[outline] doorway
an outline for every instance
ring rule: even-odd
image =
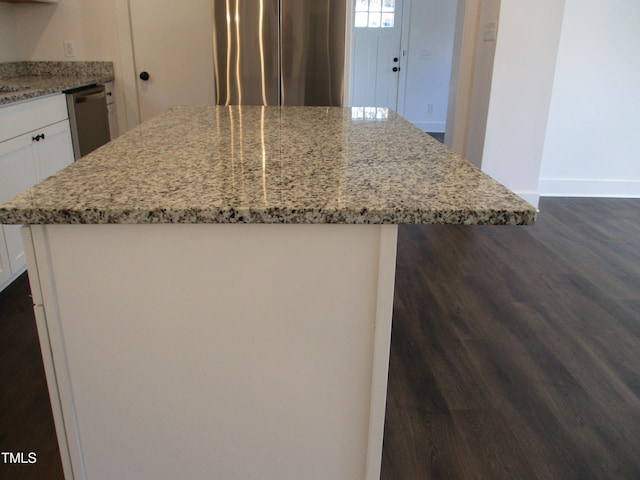
[[[389,102],[390,107],[426,132],[444,133],[444,143],[480,168],[482,159],[496,43],[501,0],[404,0],[400,30],[400,45],[396,51],[401,55],[395,103]],[[346,105],[379,104],[380,100],[370,96],[364,100],[358,97],[363,91],[360,70],[367,75],[373,70],[371,63],[364,62],[356,43],[359,33],[352,18],[348,25],[347,65],[344,70],[351,73],[345,100]],[[351,0],[350,14],[355,17],[355,0]]]
[[[391,108],[424,131],[441,133],[445,131],[455,31],[457,0],[355,0],[352,24],[352,71],[350,104],[356,106],[374,106]]]
[[[403,0],[355,0],[352,18],[352,54],[351,105],[361,107],[379,107],[397,110],[398,92],[401,72],[405,61],[401,58],[403,14]]]

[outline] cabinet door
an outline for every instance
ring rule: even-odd
[[[71,164],[74,159],[70,128],[68,120],[65,120],[33,132],[33,135],[44,135],[44,138],[37,142],[33,142],[35,153],[35,160],[37,180],[42,181],[53,174]]]
[[[35,184],[37,180],[33,158],[33,143],[32,134],[26,134],[0,143],[0,203],[7,201]],[[24,254],[20,230],[20,226],[4,225],[3,228],[9,265],[11,272],[15,273],[25,265]]]

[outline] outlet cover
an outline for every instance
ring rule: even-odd
[[[74,57],[76,56],[75,51],[75,46],[73,41],[69,40],[64,40],[63,43],[64,53],[65,57]]]
[[[496,41],[497,31],[497,22],[495,21],[488,21],[490,22],[485,22],[484,27],[484,38],[483,36],[484,41],[492,42]]]

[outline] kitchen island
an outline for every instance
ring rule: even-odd
[[[35,311],[66,478],[82,479],[265,478],[292,479],[375,479],[380,473],[398,223],[529,224],[535,220],[535,208],[387,109],[304,107],[178,107],[153,118],[0,207],[0,222],[23,225]]]

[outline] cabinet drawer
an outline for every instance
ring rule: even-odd
[[[2,107],[0,109],[0,142],[57,122],[68,118],[66,99],[64,94],[57,94]]]

